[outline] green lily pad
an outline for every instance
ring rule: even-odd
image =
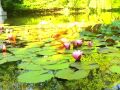
[[[80,62],[77,62],[73,63],[69,66],[72,68],[80,69],[89,70],[99,68],[99,65],[96,63],[84,62],[78,63]]]
[[[7,62],[7,60],[0,60],[0,64],[3,64]]]
[[[10,56],[3,59],[7,60],[9,62],[21,60],[21,58],[14,56]]]
[[[114,65],[110,67],[110,70],[111,72],[120,74],[120,66],[116,65]]]
[[[57,72],[55,76],[55,77],[63,79],[72,80],[76,80],[84,78],[88,76],[89,72],[89,70],[84,70],[72,71],[74,70],[67,68],[69,69],[64,69]]]
[[[117,59],[112,58],[114,59],[110,61],[111,64],[115,64],[120,65],[120,58],[115,58]],[[119,55],[119,57],[120,57],[120,56]]]
[[[47,56],[46,57],[42,57],[37,59],[38,60],[32,60],[32,64],[33,63],[37,65],[45,65],[54,64],[58,62],[51,59]]]
[[[69,67],[69,63],[57,63],[59,64],[47,65],[43,66],[43,68],[50,70],[55,70],[68,68]]]
[[[106,55],[106,56],[114,58],[120,58],[120,52],[116,52],[114,53],[110,53]]]
[[[100,53],[113,53],[116,52],[114,53],[119,52],[119,49],[112,47],[105,47],[103,48],[99,48],[98,51]]]
[[[53,51],[57,49],[55,46],[45,46],[47,47],[43,47],[42,50],[43,51],[49,50],[53,50]]]
[[[31,70],[42,70],[42,67],[39,65],[37,65],[33,63],[29,63],[25,62],[27,63],[22,63],[18,65],[19,70],[20,69]]]
[[[53,50],[42,50],[38,52],[37,53],[37,54],[42,55],[50,56],[51,55],[55,55],[57,53]]]
[[[41,50],[41,48],[37,47],[33,47],[35,48],[29,48],[25,51],[32,53],[33,53],[37,52]]]
[[[19,75],[18,78],[18,82],[29,83],[35,83],[44,82],[49,80],[54,77],[53,74],[45,73],[47,71],[29,71],[31,72],[27,72]]]

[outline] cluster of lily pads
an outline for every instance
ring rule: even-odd
[[[99,69],[101,63],[104,64],[104,63],[107,59],[105,57],[105,60],[101,61],[99,64],[94,61],[97,61],[95,56],[94,55],[92,59],[87,58],[91,55],[95,54],[93,53],[103,54],[110,58],[110,57],[115,58],[108,62],[110,64],[109,68],[106,68],[111,72],[120,74],[119,58],[119,39],[117,38],[114,39],[116,40],[113,40],[118,42],[118,44],[113,45],[112,47],[105,43],[107,43],[111,41],[110,39],[108,41],[108,38],[110,38],[113,36],[111,35],[106,35],[104,31],[104,37],[103,38],[99,32],[99,34],[95,32],[82,31],[81,33],[80,31],[80,36],[85,39],[81,39],[77,38],[76,40],[70,42],[65,38],[63,38],[59,41],[52,37],[53,38],[48,38],[44,39],[44,42],[29,42],[28,45],[22,48],[21,47],[13,48],[6,48],[10,51],[14,53],[14,55],[10,54],[7,54],[6,57],[0,57],[0,64],[7,63],[5,62],[21,61],[21,63],[18,63],[18,68],[21,72],[19,74],[17,78],[19,82],[28,83],[34,83],[45,82],[53,79],[54,78],[58,80],[80,80],[89,76],[90,76],[92,71],[95,70]],[[115,34],[118,38],[119,36],[117,32],[119,31],[115,30],[116,33]],[[9,41],[13,40],[10,35],[8,38]],[[62,41],[62,47],[64,48],[60,48],[61,44]],[[116,56],[118,59],[119,60],[115,60]],[[113,62],[114,60],[117,61],[118,62]],[[94,40],[94,46],[93,44],[92,40],[93,42]],[[102,34],[103,32],[103,31],[101,32]],[[90,60],[94,59],[93,60],[93,61]],[[107,28],[106,26],[105,29]]]

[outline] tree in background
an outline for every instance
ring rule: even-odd
[[[19,3],[19,4],[23,2],[23,0],[0,0],[2,1],[2,5],[5,10],[7,11],[11,10],[15,8],[15,3]]]
[[[58,8],[67,8],[65,7],[70,8],[84,8],[88,7],[93,8],[97,9],[95,8],[110,9],[111,7],[111,1],[112,3],[112,7],[119,8],[120,6],[120,0],[2,0],[2,4],[4,9],[8,11],[11,10],[15,10],[13,9],[17,10],[21,10],[28,9],[32,10],[37,9],[43,9]]]

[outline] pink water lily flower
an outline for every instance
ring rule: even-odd
[[[76,61],[80,61],[81,57],[83,53],[82,51],[78,50],[77,50],[73,52],[72,55]]]
[[[73,44],[74,48],[79,47],[77,46],[82,46],[83,42],[82,40],[75,40],[77,41],[73,41]]]
[[[91,41],[88,42],[88,47],[92,47],[93,46],[93,42]]]
[[[76,40],[77,45],[80,46],[84,43],[83,42],[82,40]]]
[[[6,52],[6,45],[3,44],[2,47],[2,52]]]
[[[70,43],[69,42],[65,42],[64,45],[64,46],[68,51],[70,48]]]

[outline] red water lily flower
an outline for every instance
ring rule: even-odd
[[[72,55],[76,61],[80,61],[81,57],[83,53],[82,51],[78,50],[77,50],[73,52]]]
[[[66,42],[63,44],[66,49],[69,50],[70,48],[70,42]]]

